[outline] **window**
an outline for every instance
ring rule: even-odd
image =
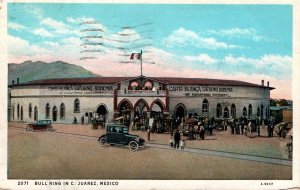
[[[38,110],[36,106],[34,108],[34,121],[38,120]]]
[[[64,119],[65,117],[65,107],[64,103],[61,103],[60,108],[60,119]]]
[[[245,106],[243,109],[243,116],[246,117],[247,117],[247,108]]]
[[[15,109],[14,105],[13,104],[12,111],[12,118],[14,121]]]
[[[257,115],[259,118],[260,114],[260,109],[261,108],[257,107]]]
[[[17,108],[17,119],[19,119],[20,111],[20,107],[18,103]]]
[[[48,118],[50,117],[50,107],[49,103],[47,103],[45,109],[45,117]]]
[[[222,107],[220,103],[217,104],[217,108],[216,117],[218,118],[222,116]]]
[[[202,113],[208,113],[209,111],[209,104],[207,99],[204,99],[202,105]]]
[[[29,114],[29,118],[32,118],[32,104],[30,102],[29,106],[29,110],[28,112]]]
[[[23,121],[23,106],[21,106],[21,121]]]
[[[252,106],[253,105],[249,104],[248,109],[248,116],[251,117],[252,117]]]
[[[236,118],[236,108],[235,104],[232,104],[231,107],[231,114],[232,118]]]
[[[74,113],[80,113],[80,104],[79,99],[75,99],[74,104]]]
[[[224,118],[229,118],[229,111],[227,107],[225,107],[224,110]]]

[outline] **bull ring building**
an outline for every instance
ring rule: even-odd
[[[129,116],[132,122],[135,113],[145,114],[149,117],[151,112],[157,112],[171,115],[177,118],[182,118],[192,114],[217,118],[238,118],[244,116],[248,118],[254,117],[269,118],[270,114],[269,104],[270,96],[270,91],[275,88],[269,86],[269,82],[265,85],[263,79],[260,85],[241,81],[197,78],[150,77],[142,76],[135,77],[111,77],[77,78],[53,79],[38,80],[10,85],[9,106],[9,120],[15,122],[30,122],[41,119],[50,119],[55,123],[71,124],[76,117],[79,123],[82,116],[87,124],[95,116],[104,118],[106,122],[111,122],[115,118],[125,114]]]

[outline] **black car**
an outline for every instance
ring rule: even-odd
[[[37,122],[27,124],[26,131],[29,131],[30,132],[34,130],[52,131],[53,129],[52,125],[51,124],[51,120],[40,120],[36,121]]]
[[[98,140],[101,146],[106,146],[107,144],[114,145],[114,144],[121,145],[128,145],[130,150],[135,151],[139,149],[139,148],[143,148],[145,141],[145,140],[141,138],[137,135],[133,135],[128,133],[128,127],[124,125],[120,124],[107,124],[106,130],[106,134],[100,136]]]

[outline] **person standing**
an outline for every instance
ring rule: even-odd
[[[81,119],[81,123],[83,126],[84,122],[84,115],[82,115]]]
[[[183,138],[180,142],[180,149],[183,150],[184,150],[185,144],[185,142]]]
[[[175,148],[179,149],[180,135],[180,133],[178,129],[177,129],[174,135],[174,148]]]
[[[204,138],[205,130],[203,125],[201,125],[200,128],[200,139],[204,140]]]

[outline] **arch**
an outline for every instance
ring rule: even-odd
[[[142,85],[144,90],[152,90],[153,86],[154,86],[152,81],[148,80],[147,80],[142,84],[144,85]]]
[[[246,117],[247,117],[247,108],[245,106],[243,109],[243,116]]]
[[[265,110],[266,117],[267,119],[269,114],[268,113],[268,107],[266,107]]]
[[[64,103],[61,103],[60,108],[60,119],[64,119],[65,117],[65,107]]]
[[[118,109],[120,112],[124,111],[129,112],[133,110],[133,106],[131,102],[126,98],[124,99],[122,99],[118,105]]]
[[[220,103],[218,103],[217,106],[216,111],[217,109],[216,114],[217,119],[218,118],[222,116],[222,107]]]
[[[28,108],[29,118],[33,117],[32,116],[32,104],[30,103]]]
[[[253,105],[249,104],[248,109],[248,116],[251,117],[252,117],[252,106]]]
[[[225,118],[229,118],[229,111],[228,107],[225,107],[224,110],[223,117]]]
[[[20,113],[21,117],[21,121],[23,121],[23,106],[21,106],[21,115]]]
[[[130,82],[128,88],[130,90],[139,90],[139,86],[140,86],[139,82],[136,80],[134,80]]]
[[[74,113],[80,113],[80,102],[78,98],[77,97],[74,101]]]
[[[202,103],[202,113],[206,113],[205,114],[209,113],[209,103],[207,99],[205,98]]]
[[[17,119],[19,119],[20,113],[20,107],[18,103],[17,105]]]
[[[180,103],[176,105],[174,110],[174,114],[177,119],[178,117],[181,118],[185,117],[187,113],[185,112],[187,112],[186,109],[185,105],[181,103]]]
[[[50,107],[49,103],[47,103],[45,109],[45,117],[48,118],[50,117]]]
[[[260,110],[259,106],[258,108],[257,106],[257,116],[259,117],[261,113]]]
[[[231,114],[232,118],[236,118],[236,107],[234,103],[231,105]]]
[[[108,113],[108,109],[106,105],[104,104],[100,104],[98,105],[96,110],[99,115],[106,115]]]
[[[153,106],[156,104],[160,107],[162,111],[166,110],[166,106],[165,105],[162,101],[163,100],[157,99],[153,101],[150,106],[150,110],[153,111]]]
[[[135,103],[134,110],[134,111],[139,113],[141,116],[143,113],[143,112],[151,110],[150,109],[148,104],[144,99],[140,99]]]
[[[57,109],[55,105],[52,110],[52,119],[53,121],[57,121]]]
[[[34,121],[37,121],[38,119],[38,110],[36,106],[34,108]]]

